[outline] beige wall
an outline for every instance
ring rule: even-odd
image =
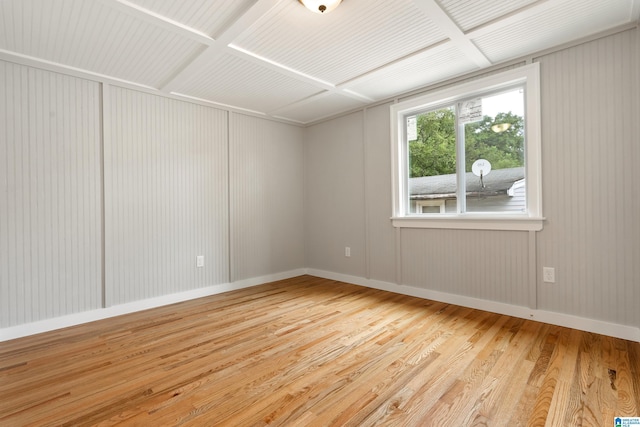
[[[640,197],[638,183],[640,179],[640,33],[637,28],[523,60],[541,63],[544,215],[548,218],[541,232],[394,229],[390,224],[391,202],[389,103],[367,108],[305,129],[245,115],[6,62],[0,62],[0,267],[0,329],[163,295],[304,268],[384,284],[399,291],[409,288],[516,307],[525,307],[613,325],[640,328]],[[557,284],[549,285],[541,282],[542,266],[556,267]],[[205,269],[195,269],[195,255],[205,255]],[[344,257],[345,246],[351,247],[351,257]]]
[[[219,285],[243,279],[277,274],[304,267],[303,205],[303,148],[301,127],[274,122],[167,97],[0,61],[0,329]],[[197,255],[205,256],[205,267],[195,268]]]
[[[231,243],[231,282],[292,270],[304,267],[303,200],[304,190],[302,128],[244,115],[232,113],[230,126],[231,134],[230,142],[231,190],[230,219],[233,232]]]
[[[305,134],[306,143],[305,148],[305,238],[307,267],[343,272],[362,277],[365,273],[365,247],[363,243],[365,235],[365,196],[363,190],[364,170],[362,128],[363,113],[359,112],[309,128]],[[345,257],[345,247],[351,247],[351,257]]]
[[[227,282],[228,270],[227,115],[224,111],[127,89],[111,86],[104,89],[109,92],[105,105],[108,110],[104,126],[110,129],[104,145],[105,219],[105,305],[110,306],[215,284]],[[196,255],[205,256],[205,268],[195,268]]]
[[[639,216],[640,148],[640,82],[640,37],[636,28],[538,56],[524,59],[541,63],[543,182],[543,210],[547,220],[541,232],[393,229],[390,223],[391,203],[389,105],[381,105],[308,128],[306,146],[307,190],[327,189],[306,196],[306,229],[307,255],[307,266],[325,271],[454,295],[557,313],[626,326],[640,327],[640,226]],[[347,229],[353,252],[365,255],[365,259],[346,259],[342,253]],[[555,267],[556,284],[542,283],[542,266]]]
[[[102,305],[101,180],[101,162],[100,87],[98,83],[0,61],[0,327],[24,323],[98,308]]]

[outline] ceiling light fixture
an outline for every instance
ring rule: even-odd
[[[491,128],[495,133],[501,133],[509,129],[511,125],[511,123],[509,123],[505,122],[505,123],[494,124]]]
[[[302,4],[311,11],[319,14],[323,14],[328,13],[334,10],[340,4],[342,0],[297,0]]]

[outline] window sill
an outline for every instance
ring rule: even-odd
[[[542,231],[544,218],[540,217],[508,216],[498,216],[468,215],[435,215],[427,217],[423,216],[414,216],[392,217],[392,226],[399,228],[426,228],[449,229],[488,230],[529,231]]]

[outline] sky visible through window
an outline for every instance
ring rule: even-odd
[[[520,89],[489,96],[483,96],[482,101],[482,114],[495,118],[497,113],[510,111],[514,114],[519,116],[524,117],[524,104],[523,99],[524,95],[522,89]]]

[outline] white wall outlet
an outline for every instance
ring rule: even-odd
[[[198,255],[200,256],[196,256],[196,267],[204,267],[204,256],[202,255]]]
[[[351,255],[351,251],[350,247],[345,247],[345,257],[350,257]]]
[[[555,283],[555,268],[549,267],[543,267],[543,281],[547,283]]]

